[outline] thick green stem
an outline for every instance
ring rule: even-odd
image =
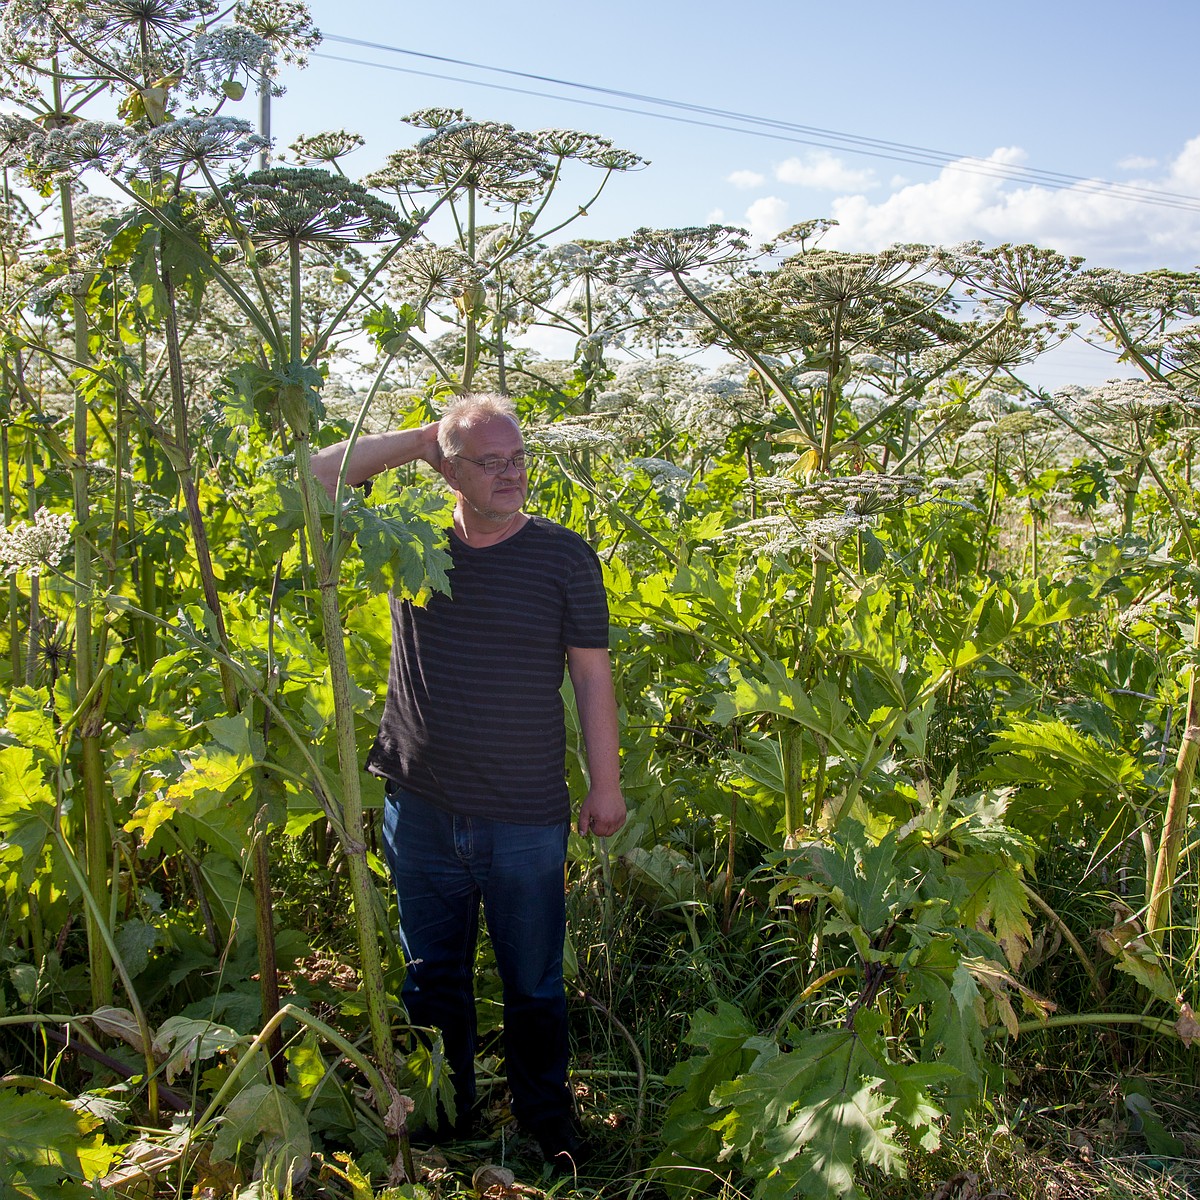
[[[826,393],[823,400],[821,423],[821,445],[818,469],[826,473],[830,468],[833,450],[836,417],[840,386],[842,326],[842,306],[838,305],[832,331],[830,360],[826,376]]]
[[[309,408],[309,429],[296,437],[294,452],[306,530],[316,576],[335,713],[335,724],[342,799],[343,845],[349,875],[360,961],[360,969],[374,1056],[385,1081],[394,1086],[396,1075],[389,1013],[380,952],[373,879],[368,865],[355,718],[337,586],[337,566],[332,561],[321,526],[319,496],[323,494],[312,472],[310,445],[316,424]],[[291,290],[290,345],[293,364],[301,364],[301,304],[299,246],[292,244],[290,260]],[[376,1095],[380,1113],[385,1114],[390,1103],[388,1095]]]
[[[66,839],[56,816],[52,833],[61,854],[83,895],[86,910],[92,918],[109,954],[110,972],[114,963],[121,979],[143,1042],[143,1053],[147,1069],[146,1078],[151,1118],[155,1124],[158,1120],[158,1108],[156,1066],[152,1051],[153,1035],[137,992],[120,956],[111,932],[95,897],[90,889],[84,872],[78,863]],[[111,1004],[111,997],[104,1003]]]
[[[167,448],[177,472],[183,496],[206,605],[213,616],[221,648],[227,647],[227,634],[208,539],[194,479],[187,405],[179,337],[174,287],[170,270],[164,260],[161,274],[166,301],[165,308],[166,343],[174,428],[171,446]],[[223,698],[228,711],[235,715],[240,708],[235,678],[223,664],[219,664]]]
[[[74,567],[75,693],[80,697],[91,695],[95,678],[93,626],[93,549],[85,533],[89,515],[87,467],[89,408],[82,386],[74,387],[72,473],[74,530]],[[79,730],[81,745],[80,775],[83,793],[84,843],[87,884],[93,901],[108,894],[111,843],[100,734],[103,722],[103,691],[98,706],[83,716]],[[111,1003],[113,992],[113,965],[98,904],[85,906],[92,1002],[94,1009]],[[84,364],[89,358],[89,332],[84,288],[80,286],[72,295],[74,346],[75,359]],[[64,245],[69,259],[73,258],[76,246],[73,199],[69,183],[60,184]]]
[[[1200,757],[1200,679],[1193,667],[1188,694],[1187,717],[1176,760],[1156,858],[1146,915],[1146,933],[1160,949],[1170,926],[1171,916],[1171,899],[1180,852],[1187,829],[1187,820],[1197,762]],[[1193,653],[1200,647],[1200,611],[1194,620],[1192,645]]]
[[[317,483],[312,473],[308,437],[301,437],[295,442],[295,457],[308,537],[316,572],[334,703],[344,831],[343,846],[349,874],[360,962],[360,971],[375,1059],[386,1081],[395,1084],[395,1072],[390,1023],[375,916],[374,886],[368,864],[354,712],[349,671],[345,651],[336,577],[332,575],[327,547],[320,526]],[[387,1097],[382,1095],[378,1099],[386,1112]]]
[[[783,768],[785,847],[789,847],[793,844],[798,826],[803,756],[803,731],[789,722],[781,733],[781,748]]]

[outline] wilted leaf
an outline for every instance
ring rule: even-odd
[[[177,1075],[190,1069],[194,1061],[210,1058],[248,1040],[234,1029],[208,1021],[175,1015],[164,1022],[157,1032],[152,1047],[155,1058],[164,1063],[164,1072],[168,1083],[173,1082]]]
[[[1011,967],[1016,971],[1032,940],[1032,932],[1028,917],[1031,911],[1030,901],[1022,885],[1019,866],[1009,858],[988,853],[973,853],[964,855],[949,866],[947,873],[962,880],[967,889],[967,898],[960,908],[961,919],[967,927],[991,928],[1003,949]]]
[[[1101,930],[1096,935],[1102,948],[1117,959],[1116,968],[1132,977],[1155,996],[1174,1008],[1178,993],[1165,963],[1152,944],[1148,942],[1137,918],[1124,905],[1115,905],[1116,919],[1112,930]]]
[[[1200,1025],[1191,1006],[1185,1002],[1180,1005],[1180,1016],[1176,1024],[1176,1032],[1185,1045],[1190,1048],[1192,1044],[1200,1038]]]
[[[144,1053],[145,1049],[141,1031],[131,1010],[110,1006],[101,1006],[91,1014],[90,1020],[103,1034],[121,1039],[131,1046],[139,1053]]]

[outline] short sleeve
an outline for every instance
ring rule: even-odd
[[[587,649],[609,648],[609,613],[601,566],[598,558],[590,546],[581,542],[582,554],[567,578],[567,600],[563,631],[563,638],[565,646]]]

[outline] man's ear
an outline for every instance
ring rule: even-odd
[[[448,485],[453,490],[457,490],[457,466],[452,457],[443,455],[438,465],[438,470]]]

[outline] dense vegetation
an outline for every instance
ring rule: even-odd
[[[381,787],[360,769],[384,700],[388,590],[418,598],[446,585],[445,491],[414,466],[330,502],[311,477],[309,449],[372,428],[428,421],[449,394],[491,388],[517,396],[538,461],[530,505],[587,535],[609,573],[630,822],[608,845],[572,843],[570,960],[580,1111],[601,1152],[580,1190],[789,1196],[1194,1195],[1200,972],[1193,779],[1200,742],[1197,482],[1200,275],[1107,271],[1035,246],[906,246],[871,255],[822,250],[826,222],[805,222],[758,251],[726,227],[636,232],[618,241],[562,241],[614,175],[644,165],[602,138],[563,129],[528,133],[442,109],[407,117],[418,139],[361,182],[343,172],[360,139],[338,131],[300,140],[288,165],[248,169],[265,147],[247,122],[221,114],[314,40],[301,6],[245,0],[227,12],[208,0],[9,0],[0,22],[4,252],[0,272],[0,558],[6,566],[0,702],[0,1197],[413,1194],[462,1190],[481,1161],[515,1168],[474,1181],[481,1196],[549,1184],[505,1122],[503,1065],[490,1042],[480,1066],[490,1103],[482,1140],[415,1162],[406,1129],[429,1118],[445,1082],[438,1052],[411,1034],[397,999],[402,975],[375,819]],[[1104,341],[1136,374],[1103,387],[1042,394],[1022,380],[1026,365],[1076,332]],[[520,346],[538,324],[573,335],[573,361],[545,361]],[[482,1025],[495,1033],[498,989],[485,952],[479,965]]]

